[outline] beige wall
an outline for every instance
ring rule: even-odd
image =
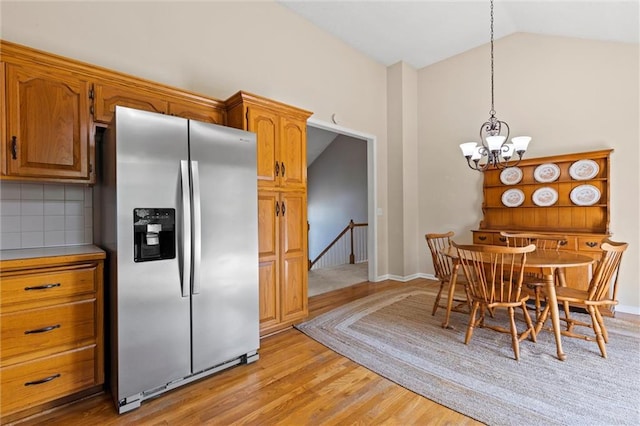
[[[426,231],[454,229],[462,242],[471,240],[469,230],[477,226],[481,216],[481,175],[466,168],[457,144],[476,137],[479,126],[489,115],[489,65],[486,45],[416,72],[403,64],[387,69],[273,2],[2,2],[0,29],[4,39],[223,99],[242,89],[314,111],[314,119],[329,123],[332,113],[340,117],[342,127],[376,136],[376,198],[383,214],[377,217],[378,276],[433,272],[425,250],[423,236]],[[632,243],[622,270],[621,304],[640,310],[639,271],[639,203],[638,46],[523,34],[518,34],[496,41],[496,107],[499,118],[508,121],[515,133],[534,136],[528,157],[613,148],[611,228],[614,238]],[[405,134],[397,142],[402,157],[389,156],[387,124],[391,134]],[[388,261],[389,247],[400,247],[405,256]],[[404,163],[402,173],[388,173],[390,164]],[[403,113],[386,115],[397,101]],[[400,222],[389,221],[389,212],[401,213]],[[410,86],[416,87],[417,99],[411,99]],[[406,106],[418,103],[416,112]],[[387,99],[388,94],[401,100]]]
[[[640,198],[639,49],[637,44],[602,42],[519,33],[497,41],[495,45],[495,105],[498,118],[508,122],[514,135],[525,134],[533,137],[527,158],[613,148],[611,178],[611,214],[610,229],[614,240],[630,242],[630,246],[622,263],[619,297],[622,311],[640,313],[640,294],[638,282],[640,259]],[[478,139],[479,125],[487,119],[490,106],[489,49],[486,45],[419,70],[419,124],[420,198],[420,231],[455,230],[461,243],[472,240],[469,230],[477,227],[482,216],[481,174],[468,169],[458,147],[459,143]],[[430,261],[424,256],[421,260],[420,270],[432,272]]]
[[[3,39],[219,98],[225,99],[239,90],[245,90],[313,111],[313,118],[329,123],[334,112],[339,118],[343,127],[376,136],[378,207],[382,207],[383,215],[377,217],[378,275],[387,275],[386,242],[386,68],[312,25],[277,3],[271,2],[13,2],[2,1],[1,27]]]

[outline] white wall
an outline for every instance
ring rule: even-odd
[[[340,117],[342,126],[376,136],[377,180],[386,183],[386,68],[314,26],[277,3],[268,1],[248,2],[37,2],[3,1],[0,25],[3,39],[200,93],[224,100],[241,89],[312,111],[315,119],[330,122],[333,113]],[[386,216],[377,216],[378,275],[385,275],[388,267],[386,257],[387,235]],[[378,206],[386,212],[386,185],[378,185]]]
[[[367,223],[367,150],[366,141],[343,135],[339,135],[322,153],[307,170],[308,190],[309,254],[310,260],[315,259],[320,253],[352,220],[356,223]]]
[[[639,49],[637,44],[601,42],[520,33],[498,40],[495,45],[495,105],[498,118],[509,123],[513,135],[525,134],[533,137],[527,158],[614,148],[611,158],[610,202],[612,239],[631,243],[622,264],[619,294],[621,311],[640,313],[640,293],[638,283],[640,259],[640,170]],[[482,217],[482,175],[468,168],[458,147],[459,143],[477,139],[480,125],[488,118],[490,106],[489,49],[487,45],[419,70],[419,138],[420,225],[422,233],[455,230],[458,242],[471,242],[470,230],[477,228]],[[421,259],[421,271],[433,272],[431,263],[425,254]]]

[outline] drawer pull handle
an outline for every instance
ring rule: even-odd
[[[27,382],[23,385],[28,386],[29,386],[41,384],[46,383],[60,377],[61,375],[62,374],[58,373],[40,380],[33,381]]]
[[[502,242],[506,242],[507,240],[507,238],[505,237],[501,237],[498,239]]]
[[[62,286],[61,285],[60,283],[52,283],[54,284],[49,284],[41,285],[37,286],[25,287],[24,291],[37,290],[43,290],[58,287]]]
[[[597,246],[599,244],[596,242],[586,242],[585,244],[589,247],[591,247],[592,248]]]
[[[564,246],[568,244],[568,241],[566,240],[560,240],[559,243],[560,246]]]
[[[477,238],[481,241],[484,241],[488,238],[485,236],[480,236]]]
[[[61,327],[60,323],[55,325],[49,326],[38,329],[30,330],[25,331],[24,334],[34,334],[47,332]]]

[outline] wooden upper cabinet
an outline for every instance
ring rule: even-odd
[[[283,189],[300,190],[306,188],[307,165],[306,160],[306,121],[312,113],[244,92],[239,92],[227,100],[227,125],[254,132],[257,136],[257,167],[259,188],[266,189]]]
[[[160,91],[155,93],[137,89],[133,89],[123,86],[98,83],[95,87],[94,112],[94,121],[108,125],[113,118],[116,105],[123,106],[153,112],[171,115],[189,119],[223,125],[225,121],[224,110],[218,106],[219,102],[213,100],[209,101],[200,99],[196,101],[187,98],[183,100],[179,98],[174,98]]]
[[[247,130],[256,133],[258,142],[257,147],[257,167],[258,185],[261,187],[272,187],[276,186],[278,182],[280,165],[276,146],[279,135],[278,116],[274,113],[258,107],[250,107],[247,112],[248,122]]]
[[[169,114],[171,115],[194,120],[216,124],[223,125],[225,124],[225,116],[224,111],[219,109],[214,104],[199,103],[184,101],[185,102],[177,101],[169,101]]]
[[[119,86],[99,83],[95,84],[94,105],[94,121],[106,124],[110,123],[114,115],[116,105],[128,107],[146,111],[166,114],[168,111],[168,104],[167,100],[151,93]]]
[[[24,65],[6,64],[6,133],[4,134],[3,155],[6,159],[6,177],[90,183],[94,180],[91,156],[93,152],[89,128],[90,84],[87,80],[69,73],[57,73],[46,67]]]
[[[281,185],[289,187],[306,187],[307,166],[306,161],[306,120],[296,120],[285,117],[281,117],[281,123],[280,150],[279,157],[281,161],[280,175]]]

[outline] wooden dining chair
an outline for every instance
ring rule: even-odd
[[[519,342],[528,337],[535,343],[536,335],[534,326],[526,306],[529,296],[521,291],[527,254],[534,251],[536,247],[532,244],[525,247],[509,247],[489,245],[458,245],[452,241],[453,246],[457,249],[460,263],[468,282],[468,286],[472,301],[472,307],[468,326],[465,338],[465,344],[469,343],[475,327],[483,327],[511,335],[512,346],[516,361],[520,359]],[[509,328],[494,323],[496,316],[491,320],[492,324],[485,322],[485,312],[494,312],[502,308],[507,309],[510,324]],[[522,333],[518,332],[515,319],[516,308],[521,308],[527,328]]]
[[[534,233],[520,233],[500,232],[500,235],[506,239],[507,246],[512,247],[523,247],[531,244],[535,244],[537,250],[543,250],[558,251],[561,246],[567,244],[567,237],[562,235],[557,235]],[[531,271],[530,268],[524,273],[523,285],[533,292],[536,322],[539,320],[542,308],[541,305],[542,298],[541,289],[545,284],[542,271]],[[565,310],[569,309],[569,305],[565,305]]]
[[[446,233],[428,233],[424,235],[431,254],[436,277],[439,281],[439,289],[434,302],[431,315],[435,315],[438,308],[450,309],[451,311],[467,313],[470,311],[471,301],[467,286],[467,282],[463,274],[456,275],[456,286],[460,285],[464,288],[465,298],[454,297],[454,305],[450,307],[440,303],[444,289],[449,286],[453,269],[453,262],[451,258],[443,254],[451,245],[454,234],[453,230]]]
[[[558,302],[566,303],[585,308],[590,316],[590,322],[581,321],[571,316],[569,310],[565,310],[565,317],[559,320],[566,322],[566,330],[560,331],[563,335],[592,341],[595,339],[599,347],[602,357],[607,358],[607,354],[605,345],[608,341],[608,334],[600,311],[600,307],[608,307],[618,305],[617,294],[618,273],[623,254],[628,247],[628,243],[616,242],[606,239],[601,245],[602,254],[597,264],[588,288],[584,290],[568,287],[556,287],[556,295]],[[536,326],[536,331],[540,331],[548,317],[549,307],[548,302]],[[593,332],[593,336],[574,332],[574,326],[579,326],[591,328]]]

